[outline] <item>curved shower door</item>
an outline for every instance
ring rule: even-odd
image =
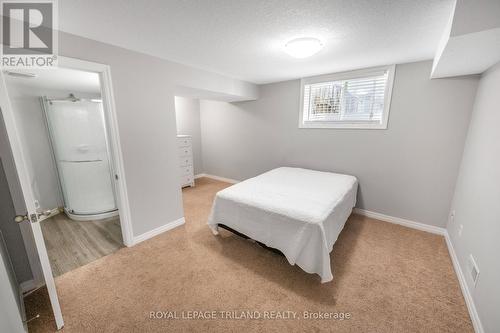
[[[68,100],[46,100],[45,107],[50,134],[64,199],[66,211],[71,214],[80,215],[96,215],[117,210],[109,160],[109,156],[102,103],[97,101],[85,100],[72,101]]]

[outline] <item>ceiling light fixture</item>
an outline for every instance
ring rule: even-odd
[[[317,38],[306,37],[304,38],[298,38],[291,40],[285,44],[284,49],[286,53],[293,57],[298,58],[305,58],[313,55],[320,51],[323,47],[323,43]]]

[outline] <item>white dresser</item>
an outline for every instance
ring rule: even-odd
[[[191,136],[187,135],[177,135],[178,151],[180,169],[181,181],[181,186],[184,187],[189,186],[193,187],[195,183],[194,182],[193,156],[192,141]]]

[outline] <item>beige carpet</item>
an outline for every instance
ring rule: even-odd
[[[355,215],[351,216],[331,254],[334,280],[326,284],[320,284],[318,276],[305,273],[295,266],[290,266],[285,258],[224,231],[220,237],[213,236],[205,224],[214,194],[229,184],[201,178],[195,188],[184,189],[186,225],[165,233],[131,248],[126,248],[58,277],[56,281],[65,322],[64,332],[160,332],[185,331],[242,332],[255,331],[278,332],[321,331],[350,332],[469,332],[473,330],[443,237]],[[41,289],[26,299],[28,315],[40,313],[42,317],[29,323],[30,332],[46,332],[55,331],[45,290]],[[261,319],[221,319],[221,314],[216,312],[217,319],[181,319],[194,314],[187,311],[237,311],[230,316],[241,316],[240,311],[251,311],[253,316]],[[303,311],[350,314],[349,320],[327,319],[310,320],[303,318]],[[149,319],[151,311],[175,311],[179,319]],[[264,314],[278,316],[275,311],[296,311],[296,319],[262,319]]]

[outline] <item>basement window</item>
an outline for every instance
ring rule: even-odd
[[[362,129],[386,129],[388,120],[395,66],[394,65],[348,72],[325,75],[301,79],[301,109],[299,123],[299,128],[339,128]]]

